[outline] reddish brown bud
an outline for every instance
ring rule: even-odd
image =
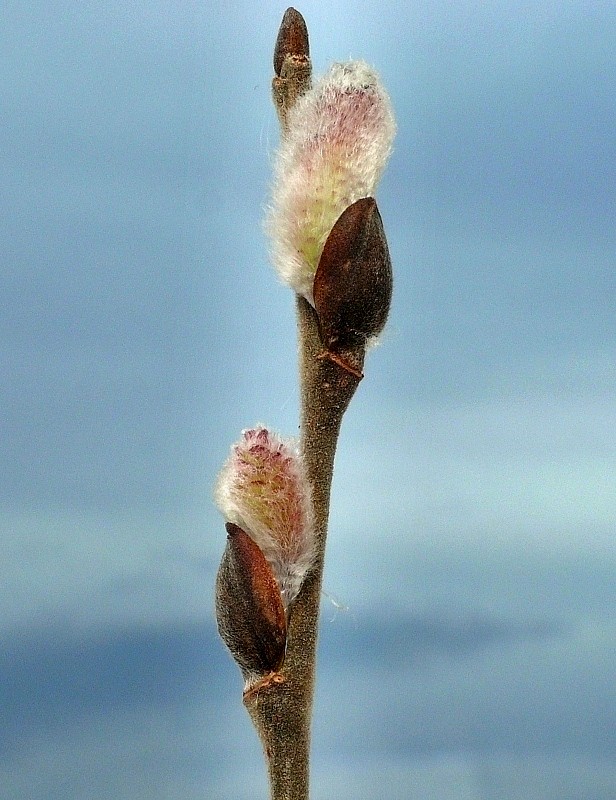
[[[286,642],[286,619],[280,591],[270,567],[259,547],[242,529],[231,523],[227,523],[228,541],[216,579],[216,614],[219,633],[241,669],[245,679],[250,680],[279,669],[284,657]]]
[[[392,295],[392,268],[381,217],[375,199],[368,197],[356,201],[342,213],[333,227],[325,243],[314,279],[314,302],[318,317],[321,336],[324,345],[330,353],[335,354],[358,346],[380,333],[387,319]]]
[[[286,11],[283,17],[276,41],[273,59],[275,74],[281,76],[282,67],[286,56],[295,56],[307,60],[309,56],[309,44],[307,26],[301,14],[291,6]]]

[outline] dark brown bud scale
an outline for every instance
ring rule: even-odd
[[[226,523],[228,535],[227,544],[216,579],[216,615],[219,633],[247,679],[279,670],[284,658],[286,642],[286,619],[280,591],[270,567],[258,545],[239,527],[231,523]]]
[[[334,225],[325,243],[316,273],[313,286],[314,302],[323,344],[333,354],[359,346],[369,338],[378,335],[384,327],[390,307],[392,291],[392,266],[381,217],[375,199],[368,197],[356,201],[343,212]]]
[[[284,14],[278,34],[274,50],[274,69],[277,76],[281,75],[283,64],[286,56],[293,56],[307,60],[309,56],[309,44],[307,27],[304,19],[298,11],[291,7]]]

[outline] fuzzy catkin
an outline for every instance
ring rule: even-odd
[[[226,521],[237,525],[249,535],[262,551],[270,566],[280,589],[286,611],[297,595],[305,577],[313,562],[315,549],[313,513],[309,486],[295,440],[282,438],[260,426],[253,429],[243,431],[242,439],[231,448],[231,454],[220,472],[215,488],[215,500]]]
[[[376,73],[363,60],[333,64],[326,74],[300,98],[289,114],[287,132],[283,138],[277,155],[271,205],[266,222],[271,241],[272,259],[280,278],[313,305],[313,280],[323,247],[329,233],[341,213],[356,200],[373,195],[391,152],[396,126],[389,98]]]

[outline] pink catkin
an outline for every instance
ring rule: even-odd
[[[231,454],[219,476],[215,491],[215,499],[226,520],[240,526],[258,545],[268,561],[281,591],[285,608],[293,601],[314,558],[314,522],[309,487],[295,441],[283,439],[261,426],[243,432],[242,439],[232,447]]]
[[[364,62],[356,61],[334,65],[296,104],[290,112],[288,131],[281,143],[277,157],[271,207],[267,222],[272,244],[272,259],[281,279],[312,303],[312,286],[321,251],[335,221],[346,208],[360,198],[372,196],[390,154],[396,125],[388,96],[374,71]]]

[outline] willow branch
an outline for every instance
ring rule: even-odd
[[[316,664],[320,599],[334,461],[343,416],[361,379],[367,342],[379,335],[387,319],[392,291],[391,263],[381,218],[373,193],[391,151],[395,127],[390,101],[375,72],[362,60],[334,64],[312,89],[307,28],[301,15],[291,8],[285,13],[274,50],[273,98],[282,129],[269,222],[274,249],[273,259],[280,276],[296,293],[300,388],[300,442],[286,441],[261,426],[243,432],[218,477],[214,497],[226,520],[227,544],[216,579],[216,613],[219,632],[244,675],[244,703],[263,745],[273,800],[308,800],[310,735]]]
[[[315,310],[299,296],[297,302],[301,404],[301,448],[311,490],[315,515],[317,550],[315,564],[295,602],[289,623],[286,656],[277,681],[266,682],[264,686],[246,694],[244,702],[262,741],[267,762],[272,800],[308,800],[310,728],[313,701],[320,598],[334,458],[342,417],[359,382],[358,377],[329,359],[319,358],[323,350]],[[275,49],[274,63],[277,74],[273,81],[273,97],[284,136],[289,111],[299,96],[309,88],[311,73],[307,34],[303,20],[293,8],[285,14]],[[360,372],[363,360],[363,346],[353,355]]]

